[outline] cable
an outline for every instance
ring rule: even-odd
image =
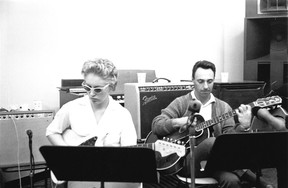
[[[9,114],[9,119],[10,117],[12,121],[15,129],[17,142],[17,165],[18,169],[19,183],[19,187],[22,188],[22,182],[21,177],[22,179],[21,175],[20,164],[20,154],[19,139],[18,132],[16,124],[12,116],[10,115]]]

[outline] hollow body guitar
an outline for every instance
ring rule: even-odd
[[[185,146],[186,150],[186,154],[184,155],[179,155],[175,152],[167,156],[160,156],[156,154],[157,169],[160,173],[165,175],[174,174],[180,171],[183,167],[183,163],[186,155],[190,150],[189,137],[191,134],[191,127],[188,127],[185,131],[181,132],[178,131],[166,137],[160,138],[156,135],[151,132],[148,135],[146,139],[146,143],[153,143],[160,139],[162,139],[174,143]],[[192,119],[196,118],[197,122],[195,126],[193,127],[195,135],[196,141],[195,145],[197,146],[199,144],[204,140],[210,137],[209,127],[213,126],[232,117],[236,115],[235,109],[216,117],[215,117],[210,120],[204,121],[204,118],[200,115],[195,113],[188,119]],[[282,99],[278,96],[274,96],[270,97],[257,99],[257,100],[249,104],[252,108],[256,107],[263,108],[273,108],[280,105],[282,103]]]

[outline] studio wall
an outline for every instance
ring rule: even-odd
[[[216,78],[220,78],[220,71],[229,71],[232,79],[239,80],[243,79],[243,38],[245,6],[245,2],[240,0],[231,2],[227,0],[214,1],[178,0],[98,0],[85,0],[81,1],[73,0],[0,0],[0,106],[8,109],[16,105],[28,104],[31,109],[34,100],[42,101],[43,109],[59,110],[59,94],[57,89],[60,85],[61,79],[82,78],[80,72],[82,64],[85,60],[97,57],[107,58],[114,62],[119,69],[156,69],[156,77],[166,77],[176,82],[182,79],[190,79],[193,64],[200,59],[206,59],[215,63],[217,67],[217,73]]]

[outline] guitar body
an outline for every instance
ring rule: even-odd
[[[171,153],[170,155],[166,156],[161,156],[157,151],[155,155],[156,157],[157,171],[164,175],[169,175],[177,173],[182,169],[184,165],[185,157],[177,155],[177,153]],[[189,135],[191,135],[191,128],[188,128],[187,130],[181,133],[180,132],[176,132],[164,138],[160,138],[161,139],[174,143],[181,144],[179,145],[184,145],[186,149],[185,156],[189,154],[190,148],[189,139]],[[210,132],[208,128],[205,129],[197,131],[195,131],[196,146],[202,142],[204,140],[210,137]],[[151,132],[147,135],[146,139],[146,143],[154,143],[159,139],[156,135]],[[204,121],[203,117],[199,115],[197,115],[197,123],[202,122]]]
[[[190,127],[189,127],[183,132],[176,132],[168,136],[169,140],[173,140],[173,142],[178,142],[178,141],[186,143],[184,144],[189,150],[189,135],[194,135],[196,141],[195,146],[199,145],[201,142],[210,137],[210,132],[209,128],[199,129],[194,129],[194,130]],[[195,114],[190,118],[194,120],[196,117],[196,127],[202,123],[206,122],[205,121],[203,117],[199,114]]]
[[[68,144],[74,146],[72,145],[85,146],[91,147],[94,146],[96,141],[97,141],[97,136],[93,135],[90,135],[85,137],[81,137],[76,134],[73,130],[69,129],[68,129],[64,132],[63,137],[64,141]],[[56,187],[63,188],[67,188],[68,186],[67,182],[65,181],[57,180],[57,179],[52,171],[50,173],[52,188]]]
[[[156,160],[156,164],[157,172],[158,170],[161,174],[166,175],[174,174],[180,171],[183,167],[184,157],[179,156],[175,153],[171,154],[167,156],[163,156],[158,152],[156,150],[155,154]],[[159,140],[157,136],[151,132],[147,135],[145,143],[147,144],[151,143],[155,143],[158,139]],[[185,153],[187,153],[186,150]]]

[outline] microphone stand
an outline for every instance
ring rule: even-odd
[[[100,188],[104,188],[105,186],[104,185],[104,181],[101,181]]]
[[[191,182],[190,186],[191,188],[195,188],[195,144],[196,140],[195,133],[195,127],[192,125],[195,119],[196,118],[195,113],[199,113],[201,107],[201,103],[198,101],[196,101],[195,99],[189,104],[188,109],[191,113],[191,114],[188,118],[188,125],[182,128],[187,129],[188,127],[189,131],[189,135],[190,149],[191,160],[190,164]]]
[[[190,129],[189,134],[190,132],[189,136],[190,148],[191,161],[190,164],[191,182],[190,186],[191,188],[195,188],[195,156],[194,152],[195,146],[195,128],[191,126]]]
[[[32,150],[32,132],[33,131],[29,130],[27,132],[29,140],[29,144],[30,158],[30,187],[33,188],[34,188],[33,178],[34,176],[34,158]]]

